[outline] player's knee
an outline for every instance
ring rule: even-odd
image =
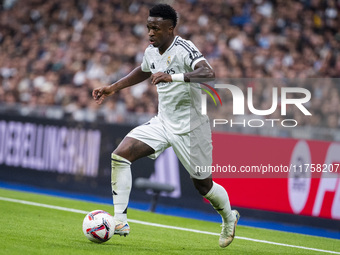
[[[131,154],[130,150],[125,147],[121,147],[121,146],[117,148],[112,152],[112,155],[115,155],[122,158],[127,160],[131,162],[133,161],[133,158]]]
[[[127,164],[129,165],[132,163],[129,160],[123,157],[118,154],[117,155],[114,151],[111,155],[111,163],[112,169],[115,169],[115,166],[123,164],[123,165]]]
[[[126,154],[127,153],[123,151],[117,148],[117,149],[114,150],[111,155],[120,156],[118,157],[123,157],[123,159]]]

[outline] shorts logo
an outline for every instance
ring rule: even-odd
[[[155,69],[155,67],[154,63],[152,63],[150,68],[153,69]]]

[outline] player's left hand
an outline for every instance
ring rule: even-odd
[[[171,75],[161,72],[157,72],[159,73],[152,74],[151,77],[151,81],[152,85],[155,85],[161,82],[172,82],[172,80]]]

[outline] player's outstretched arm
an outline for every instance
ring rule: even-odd
[[[147,79],[151,76],[151,72],[142,72],[141,67],[137,67],[131,72],[126,76],[121,79],[112,85],[100,87],[93,90],[92,95],[95,100],[98,104],[101,104],[104,100],[107,97],[112,95],[120,90],[125,88],[139,83]]]
[[[170,75],[165,73],[159,72],[151,75],[151,82],[154,86],[160,82],[164,82],[181,81],[179,80],[174,80],[174,78],[176,79],[182,79],[186,82],[195,82],[195,80],[200,82],[213,80],[215,78],[215,74],[213,70],[208,63],[204,60],[202,60],[195,65],[195,69],[191,72],[180,74]],[[178,78],[175,76],[178,75],[183,75],[182,77]]]

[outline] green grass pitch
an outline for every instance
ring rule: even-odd
[[[129,237],[114,236],[106,243],[98,244],[88,241],[82,232],[82,222],[85,214],[78,212],[65,211],[9,201],[5,201],[3,198],[15,199],[62,207],[88,211],[99,209],[105,210],[112,213],[113,207],[109,205],[35,194],[4,189],[0,189],[0,254],[10,255],[15,254],[21,255],[38,254],[50,255],[59,254],[101,254],[214,254],[336,254],[340,254],[340,240],[276,231],[241,226],[237,227],[236,235],[238,236],[229,247],[223,249],[218,246],[218,235],[191,232],[141,224],[134,221],[130,222],[131,230]],[[149,222],[216,233],[220,233],[220,224],[209,222],[164,215],[130,209],[128,217],[134,220]],[[288,245],[305,247],[309,249],[279,245],[248,240],[246,238],[262,240]]]

